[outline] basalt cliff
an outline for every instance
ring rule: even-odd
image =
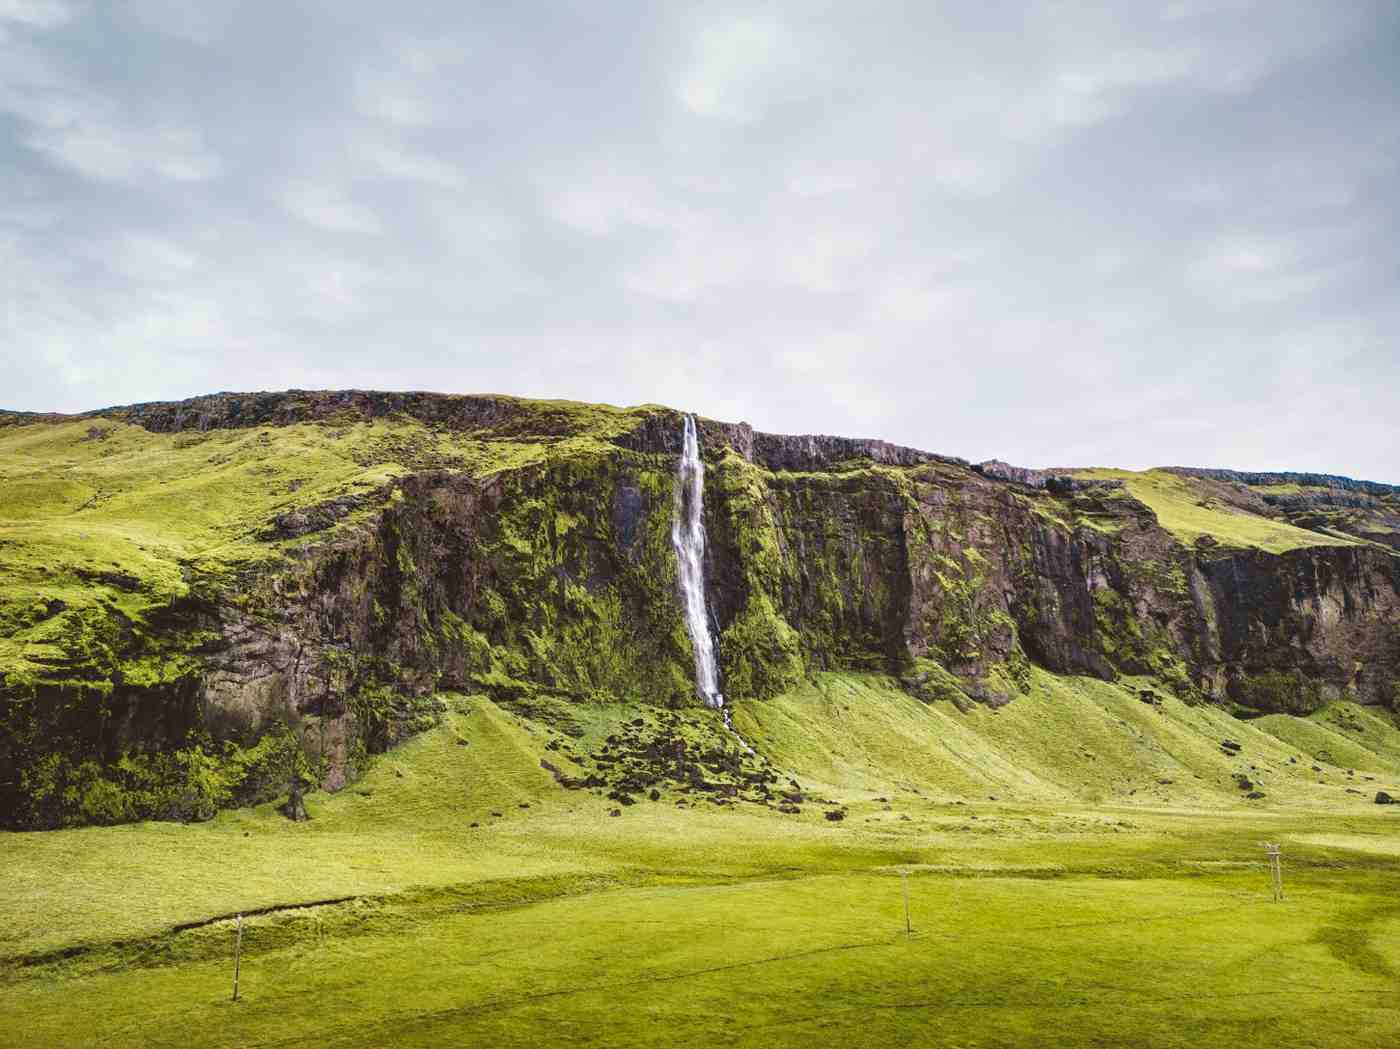
[[[294,391],[213,396],[67,416],[0,413],[0,820],[12,828],[208,815],[220,806],[264,800],[298,781],[336,789],[355,778],[368,758],[435,719],[441,692],[479,693],[543,716],[569,703],[698,704],[692,643],[683,618],[672,532],[685,417],[660,406],[627,409],[490,396]],[[870,440],[764,434],[744,424],[696,421],[704,467],[705,594],[723,693],[730,704],[765,701],[821,668],[883,672],[928,704],[1016,703],[1033,663],[1058,674],[1140,678],[1143,689],[1251,713],[1303,713],[1334,697],[1400,710],[1400,488],[1330,476],[1183,469],[1040,471],[957,459]]]

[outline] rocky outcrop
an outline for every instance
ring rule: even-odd
[[[328,529],[354,511],[381,502],[385,494],[383,491],[374,493],[357,493],[336,497],[304,508],[300,508],[276,515],[268,527],[259,532],[259,538],[271,541],[296,538]]]
[[[1327,488],[1348,492],[1357,492],[1381,496],[1400,495],[1400,486],[1327,474],[1284,472],[1250,472],[1229,470],[1182,467],[1169,467],[1169,471],[1186,476],[1204,478],[1251,486],[1277,486],[1292,485]]]
[[[842,468],[850,469],[878,465],[909,467],[931,462],[939,462],[967,466],[966,460],[891,444],[882,440],[845,438],[823,435],[783,435],[755,431],[747,422],[727,423],[700,419],[699,426],[702,442],[708,448],[728,448],[744,460],[772,471],[797,472],[825,471]],[[655,454],[676,455],[680,454],[680,414],[668,411],[657,411],[649,414],[627,433],[614,439],[622,447]]]
[[[1350,694],[1366,703],[1394,705],[1400,674],[1400,559],[1373,548],[1336,546],[1300,549],[1273,556],[1259,551],[1234,552],[1197,563],[1195,569],[1205,604],[1202,671],[1214,686],[1213,695],[1249,699],[1249,679],[1283,673],[1320,684],[1328,696]]]
[[[366,421],[401,413],[423,422],[459,430],[492,430],[523,418],[537,418],[537,414],[514,399],[501,397],[365,391],[289,391],[257,393],[219,393],[177,402],[153,402],[101,410],[89,414],[116,419],[159,433],[290,425],[309,422],[349,422]]]
[[[1002,461],[993,459],[974,465],[973,469],[982,476],[1034,489],[1063,493],[1088,490],[1094,488],[1106,489],[1123,487],[1121,481],[1106,479],[1083,479],[1064,473],[1013,466]]]
[[[754,432],[749,460],[770,470],[787,471],[809,471],[830,469],[841,464],[873,464],[907,467],[934,461],[951,462],[965,465],[965,461],[939,456],[877,440],[853,439],[819,435],[789,436]]]

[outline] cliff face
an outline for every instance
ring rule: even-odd
[[[567,704],[612,701],[676,705],[694,702],[690,643],[680,616],[670,533],[682,417],[664,408],[616,410],[488,397],[294,391],[115,409],[77,420],[23,418],[2,433],[125,426],[133,441],[182,442],[217,431],[256,431],[267,451],[251,450],[247,476],[257,476],[285,433],[309,433],[366,472],[353,489],[298,487],[239,527],[253,554],[222,575],[204,573],[197,555],[181,562],[184,581],[160,590],[121,566],[74,585],[98,595],[85,607],[56,598],[8,613],[0,761],[0,811],[13,826],[160,816],[190,817],[273,794],[298,775],[334,789],[356,775],[367,757],[433,719],[438,691],[481,691],[547,718]],[[816,668],[862,668],[888,672],[926,701],[1005,703],[1020,695],[1031,661],[1063,674],[1145,675],[1185,698],[1301,713],[1331,695],[1400,707],[1400,559],[1382,543],[1323,532],[1275,553],[1235,540],[1227,527],[1189,541],[1123,481],[967,462],[874,441],[758,434],[746,425],[702,421],[708,594],[725,694],[736,703],[778,695]],[[1285,513],[1250,486],[1294,483],[1183,475],[1226,519],[1268,523]],[[1326,491],[1389,503],[1396,493],[1330,484]]]
[[[1400,672],[1400,560],[1376,545],[1318,545],[1274,554],[1205,540],[1186,545],[1161,526],[1152,510],[1114,483],[1051,476],[1012,484],[945,458],[900,471],[868,467],[793,475],[737,466],[732,455],[718,459],[713,533],[726,538],[736,532],[728,472],[748,475],[745,511],[736,517],[772,534],[772,541],[726,542],[715,553],[722,565],[741,566],[739,594],[763,591],[784,622],[794,627],[805,666],[878,662],[915,684],[927,659],[935,662],[934,677],[978,699],[999,702],[1015,696],[1020,664],[1028,658],[1056,672],[1111,676],[1116,673],[1155,675],[1183,694],[1267,709],[1290,706],[1279,690],[1392,705]],[[739,619],[744,604],[721,592],[722,622]]]

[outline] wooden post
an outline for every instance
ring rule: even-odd
[[[1264,843],[1264,847],[1269,858],[1270,870],[1274,901],[1283,901],[1283,892],[1281,866],[1281,854],[1280,845],[1276,843]]]
[[[901,875],[906,923],[906,935],[912,937],[912,927],[910,913],[910,908],[907,877],[909,872],[901,869]]]
[[[239,996],[239,982],[241,963],[241,945],[243,937],[243,919],[241,913],[237,917],[237,926],[235,950],[235,970],[234,974],[232,1000],[236,1002]]]

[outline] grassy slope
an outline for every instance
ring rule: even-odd
[[[1074,472],[1077,477],[1121,480],[1130,494],[1153,510],[1162,526],[1184,542],[1191,543],[1202,536],[1210,536],[1226,546],[1251,547],[1275,553],[1312,546],[1355,545],[1348,539],[1314,532],[1283,522],[1255,515],[1209,500],[1188,477],[1158,470],[1140,472],[1112,469],[1094,469]]]
[[[295,826],[267,807],[224,813],[206,825],[154,824],[0,836],[0,957],[31,956],[87,943],[91,952],[17,970],[0,962],[0,1014],[18,1018],[19,1045],[142,1044],[173,1044],[196,1026],[209,1044],[532,1044],[546,1026],[579,1044],[909,1044],[1061,1044],[1074,1039],[1150,1045],[1261,1045],[1286,1036],[1314,1045],[1382,1045],[1400,1022],[1395,996],[1400,965],[1399,814],[1347,792],[1346,770],[1328,764],[1319,785],[1301,733],[1320,733],[1390,789],[1400,783],[1400,731],[1378,716],[1341,704],[1304,721],[1268,717],[1242,724],[1211,708],[1150,708],[1116,685],[1037,675],[1033,694],[998,712],[918,705],[877,676],[824,674],[784,697],[737,710],[736,722],[810,797],[797,817],[754,806],[677,808],[673,792],[610,817],[606,798],[560,789],[538,763],[558,733],[477,697],[452,697],[445,723],[377,761],[366,780],[343,794],[312,797],[313,822]],[[252,909],[352,897],[356,900],[250,919],[241,1006],[226,1004],[230,921],[174,933],[171,927]],[[1285,842],[1290,902],[1275,907],[1264,894],[1257,842]],[[633,711],[597,707],[583,716],[584,743],[601,738]],[[1244,802],[1230,774],[1253,763],[1262,770],[1266,802]],[[910,868],[917,936],[904,939],[896,866]],[[844,802],[849,818],[831,824],[811,796]],[[1245,745],[1239,760],[1220,752],[1224,735]]]
[[[978,705],[965,715],[942,703],[928,708],[877,677],[825,674],[775,701],[745,706],[736,713],[736,726],[779,764],[799,769],[825,788],[880,794],[915,785],[939,798],[991,796],[1026,801],[1054,799],[1122,803],[1212,803],[1241,798],[1235,774],[1247,775],[1271,803],[1328,807],[1348,800],[1347,789],[1376,788],[1366,774],[1384,777],[1387,788],[1400,772],[1400,732],[1386,717],[1347,703],[1334,703],[1307,721],[1280,715],[1243,723],[1215,706],[1190,706],[1166,696],[1157,708],[1139,701],[1131,689],[1089,678],[1066,679],[1035,670],[1031,695],[995,711]],[[1311,769],[1324,743],[1331,754],[1319,774]],[[1243,745],[1239,755],[1231,758],[1220,745],[1227,738]],[[1356,725],[1343,733],[1336,724]]]

